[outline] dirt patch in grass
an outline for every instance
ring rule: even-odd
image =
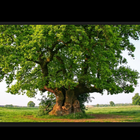
[[[133,119],[129,116],[118,115],[108,114],[88,114],[95,117],[93,120],[96,122],[129,122],[126,120],[131,120]]]
[[[37,122],[43,122],[41,121],[46,122],[128,122],[128,120],[132,120],[133,119],[128,116],[117,115],[105,114],[88,114],[90,115],[95,117],[96,118],[86,119],[54,119],[50,118],[52,119],[41,118],[37,118],[32,115],[22,116],[22,118],[24,118],[36,121]]]

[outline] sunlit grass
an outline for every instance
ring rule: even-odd
[[[128,116],[134,119],[130,120],[128,120],[126,121],[133,122],[140,122],[140,106],[136,105],[137,106],[122,106],[106,107],[95,107],[91,108],[86,111],[87,114],[108,114],[119,115]]]
[[[10,107],[4,108],[6,107],[0,107],[0,122],[26,122],[29,120],[27,119],[23,119],[22,116],[29,115],[35,115],[38,110],[38,108],[28,108],[24,107],[26,108],[20,107],[22,108],[18,107]]]
[[[61,116],[55,116],[49,115],[37,116],[37,112],[40,110],[37,108],[36,108],[12,107],[10,108],[0,107],[0,122],[49,122],[49,119],[86,119],[95,118],[94,115],[92,116],[88,115],[90,114],[104,114],[121,115],[126,116],[126,120],[122,121],[125,122],[140,122],[140,106],[115,106],[113,107],[97,107],[89,108],[86,112],[85,114],[81,113],[78,113]],[[36,119],[37,120],[35,120],[31,118],[25,116],[29,116],[29,115]],[[90,122],[94,122],[94,119],[90,121]],[[127,119],[127,118],[131,117],[131,119]],[[62,122],[58,120],[57,122]],[[53,120],[50,121],[53,122]],[[89,120],[86,121],[89,122]]]

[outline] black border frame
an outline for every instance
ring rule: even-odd
[[[89,21],[83,22],[75,21],[77,22],[71,21],[72,22],[63,21],[65,22],[55,21],[57,22],[53,21],[14,21],[16,22],[12,21],[0,21],[0,25],[2,25],[6,24],[4,25],[8,24],[6,25],[10,24],[8,25],[12,24],[10,25],[14,24],[12,25],[16,24],[20,24],[24,25],[25,24],[29,24],[34,25],[32,24],[44,25],[42,24],[51,25],[64,24],[71,25],[69,24],[73,25],[88,24],[90,25],[95,24],[100,24],[104,25],[109,24],[107,25],[115,24],[113,25],[118,24],[125,25],[129,24],[127,25],[131,24],[129,25],[134,24],[134,25],[136,24],[140,24],[140,21],[127,21],[129,22],[125,21],[120,22],[122,21],[115,21],[117,22],[113,21],[107,22],[106,20],[105,22],[99,21]]]
[[[26,123],[18,122],[0,122],[0,127],[140,127],[140,121],[139,123],[135,122],[120,122],[116,123],[112,122],[88,122],[90,123],[86,122],[80,123],[82,122],[77,123],[65,122],[41,122],[24,122]],[[65,22],[59,21],[2,21],[1,19],[0,24],[0,25],[7,24],[37,24],[41,25],[46,24],[50,24],[54,25],[59,24],[76,24],[74,25],[83,24],[115,24],[140,24],[140,21],[63,21]]]
[[[111,122],[82,122],[84,123],[80,122],[78,123],[76,122],[77,123],[71,122],[41,122],[43,123],[39,122],[27,122],[23,123],[25,122],[21,123],[23,122],[17,123],[19,122],[15,123],[17,122],[1,122],[0,125],[0,127],[140,127],[140,123],[132,122],[133,123],[129,123],[125,122],[127,123],[121,122],[123,123],[119,122],[118,123],[116,122],[117,123]]]

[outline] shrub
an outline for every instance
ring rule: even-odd
[[[39,103],[39,110],[37,114],[37,116],[40,116],[48,114],[53,108],[53,107],[55,104],[56,100],[54,95],[50,93],[48,94],[48,98],[44,96],[43,95],[42,99],[38,99],[42,101]]]

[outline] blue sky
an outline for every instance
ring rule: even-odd
[[[92,99],[92,102],[86,103],[84,104],[87,105],[105,104],[109,104],[110,101],[113,101],[115,103],[132,103],[132,98],[135,94],[136,93],[140,93],[140,89],[139,84],[140,84],[140,80],[139,78],[138,83],[139,83],[137,87],[135,89],[133,93],[125,94],[127,93],[120,93],[116,95],[107,95],[106,91],[103,96],[99,93],[90,93],[91,97],[93,97],[96,99]],[[37,107],[39,103],[38,99],[42,98],[41,97],[40,93],[37,94],[35,98],[30,98],[25,95],[14,95],[4,92],[8,89],[6,89],[6,85],[5,81],[1,81],[3,82],[0,82],[0,105],[13,104],[13,105],[26,106],[29,101],[33,101]],[[134,61],[131,57],[132,56],[128,56],[128,51],[123,51],[123,56],[127,59],[128,63],[127,65],[131,67],[132,69],[137,70],[140,74],[140,46],[140,40],[135,41],[130,39],[131,43],[133,43],[136,48],[135,52],[134,53],[135,57]],[[47,95],[47,92],[43,94],[46,95]]]

